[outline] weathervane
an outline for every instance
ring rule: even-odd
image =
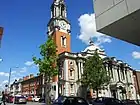
[[[89,39],[89,43],[90,45],[94,45],[94,43],[91,37]]]

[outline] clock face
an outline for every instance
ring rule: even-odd
[[[66,29],[67,27],[67,26],[66,22],[62,21],[61,23],[60,21],[60,26],[62,29]]]

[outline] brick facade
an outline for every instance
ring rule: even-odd
[[[36,96],[37,94],[37,96],[42,94],[42,90],[43,84],[42,85],[43,81],[42,83],[43,77],[44,76],[38,76],[34,77],[30,77],[32,78],[24,77],[24,78],[22,82],[21,81],[22,87],[22,94],[25,95],[32,95]]]

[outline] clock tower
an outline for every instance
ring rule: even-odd
[[[70,23],[67,19],[67,13],[66,6],[64,0],[54,0],[52,5],[51,6],[51,18],[48,24],[48,35],[53,37],[55,44],[56,42],[57,50],[57,54],[62,54],[60,53],[67,51],[65,52],[69,52],[71,51],[70,44],[70,39],[71,41],[70,35],[71,31],[70,30]]]

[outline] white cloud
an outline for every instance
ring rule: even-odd
[[[135,51],[131,53],[133,54],[132,55],[134,59],[140,59],[140,52]]]
[[[9,73],[4,72],[0,72],[0,76],[4,76],[8,77],[9,75]]]
[[[88,44],[90,38],[94,38],[97,39],[95,43],[95,44],[99,45],[103,43],[110,43],[111,42],[111,38],[110,37],[105,35],[101,33],[98,33],[96,30],[95,15],[96,14],[83,14],[85,15],[81,15],[79,19],[78,18],[80,29],[81,27],[80,31],[80,35],[77,37],[85,43]]]
[[[3,85],[8,83],[8,80],[4,80],[2,83]]]
[[[27,67],[23,67],[22,69],[21,67],[20,73],[24,73],[27,72]]]
[[[1,82],[0,86],[0,90],[3,90],[6,84],[8,84],[8,80],[5,80]]]
[[[11,74],[16,74],[17,72],[16,71],[12,71]]]
[[[2,62],[4,60],[0,58],[0,62]]]
[[[32,61],[28,61],[24,63],[26,64],[24,65],[29,66],[31,66],[35,63]]]

